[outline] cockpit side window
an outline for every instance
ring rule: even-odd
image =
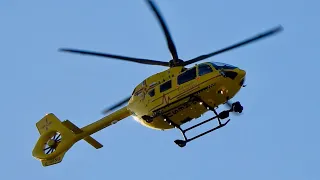
[[[153,89],[148,92],[148,94],[151,96],[149,97],[153,97],[155,94],[155,89]]]
[[[192,80],[196,78],[197,74],[196,73],[196,68],[191,68],[193,69],[190,69],[181,74],[177,77],[178,85],[180,85],[187,82]]]
[[[168,81],[160,85],[160,92],[163,92],[171,88],[172,87],[172,83],[171,80]]]
[[[213,72],[212,68],[207,64],[201,64],[199,65],[198,66],[198,70],[199,76],[202,76],[211,72]]]

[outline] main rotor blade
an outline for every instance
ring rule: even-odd
[[[211,57],[219,54],[239,47],[253,42],[277,33],[283,30],[282,26],[278,26],[262,33],[255,35],[257,36],[252,37],[240,42],[233,45],[219,50],[208,54],[199,56],[195,58],[184,62],[183,65],[185,66]]]
[[[87,55],[92,55],[96,56],[105,57],[116,59],[119,59],[127,61],[139,63],[144,64],[155,65],[159,65],[169,67],[169,63],[168,62],[164,62],[153,60],[143,59],[139,58],[135,58],[122,56],[109,54],[96,52],[80,50],[72,49],[62,48],[58,50],[61,51],[74,53],[77,53]]]
[[[103,114],[106,114],[115,109],[121,106],[126,103],[130,100],[131,96],[130,96],[126,98],[114,105],[110,107],[105,109],[105,110],[102,111]]]
[[[157,18],[160,23],[165,35],[167,42],[168,47],[172,56],[173,60],[178,60],[178,56],[176,48],[169,31],[167,26],[164,20],[164,19],[160,13],[160,12],[157,7],[152,1],[153,0],[147,0],[148,3],[150,7],[157,17]]]

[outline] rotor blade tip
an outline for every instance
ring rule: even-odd
[[[279,32],[284,30],[284,29],[282,25],[278,25],[274,30],[275,32]]]
[[[67,51],[67,49],[63,48],[59,48],[58,51]]]
[[[280,26],[280,30],[283,31],[284,29],[284,28],[281,24]]]
[[[104,115],[108,113],[110,111],[108,110],[103,110],[101,113]]]

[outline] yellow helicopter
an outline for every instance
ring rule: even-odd
[[[117,59],[144,64],[157,65],[168,67],[168,69],[148,77],[135,87],[131,95],[120,102],[104,111],[105,114],[109,113],[115,109],[120,108],[120,109],[87,126],[80,128],[75,125],[69,120],[61,121],[52,113],[45,115],[41,120],[36,123],[40,136],[33,150],[32,155],[37,159],[41,161],[43,166],[49,166],[61,162],[66,152],[79,140],[84,140],[97,149],[103,147],[100,143],[91,137],[90,135],[95,133],[128,117],[131,116],[145,126],[151,128],[159,130],[164,130],[176,128],[182,133],[183,139],[179,139],[174,141],[178,146],[183,147],[188,143],[200,137],[224,126],[230,121],[229,112],[242,113],[243,108],[239,101],[232,103],[229,101],[244,87],[246,72],[242,69],[226,63],[210,62],[200,63],[188,68],[186,66],[258,40],[279,32],[284,28],[278,26],[248,39],[230,46],[208,54],[202,55],[186,61],[180,59],[168,29],[157,7],[151,0],[147,0],[147,3],[156,16],[164,32],[172,58],[169,62],[163,62],[155,60],[127,57],[116,55],[72,49],[61,48],[60,51],[92,55]],[[214,128],[190,138],[186,136],[186,132],[215,119],[217,119],[218,125]],[[198,118],[208,111],[212,111],[214,116],[195,125],[187,128],[182,128],[182,125]],[[223,111],[218,113],[216,109],[223,104],[229,105],[229,109]]]

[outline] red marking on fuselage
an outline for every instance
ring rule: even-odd
[[[176,98],[180,98],[184,96],[185,96],[189,95],[187,94],[195,90],[196,89],[200,88],[200,84],[201,85],[207,82],[216,78],[220,77],[222,75],[219,75],[215,76],[199,84],[195,84],[194,86],[189,89],[187,89],[183,91],[176,96],[170,98],[168,95],[168,101],[164,101],[164,97],[169,94],[172,93],[172,92],[180,89],[179,85],[178,88],[171,91],[166,94],[165,94],[162,96],[162,102],[158,105],[151,109],[151,111],[152,111],[162,106],[166,105],[166,104],[170,102],[169,101],[174,99]],[[151,101],[152,102],[153,102],[160,98],[161,98],[161,97],[158,98]],[[163,103],[167,103],[165,104]]]

